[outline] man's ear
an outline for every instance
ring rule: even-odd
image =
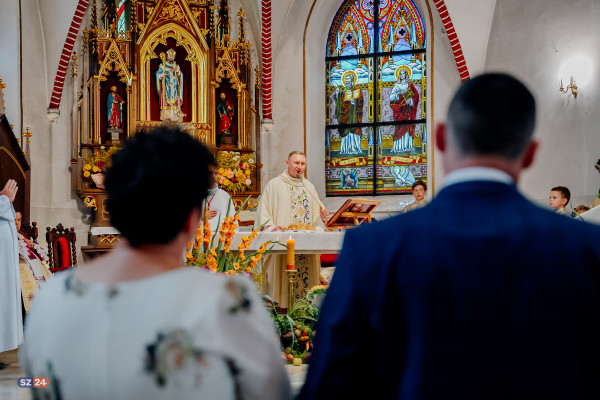
[[[523,169],[528,168],[532,165],[539,146],[539,142],[535,140],[534,140],[529,143],[529,144],[525,152],[522,163],[522,167]]]
[[[435,135],[436,147],[442,152],[444,152],[446,148],[446,124],[444,123],[437,123],[435,129]]]

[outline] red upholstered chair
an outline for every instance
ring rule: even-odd
[[[48,245],[49,268],[51,272],[61,271],[77,264],[76,251],[76,235],[73,227],[66,229],[59,223],[56,228],[46,227],[46,238]]]
[[[336,261],[337,261],[338,254],[321,254],[320,256],[321,266],[324,267],[330,267],[334,266]]]

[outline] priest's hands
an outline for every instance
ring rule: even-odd
[[[9,199],[10,202],[13,203],[17,192],[18,190],[17,182],[10,178],[0,193],[0,195],[6,195]]]
[[[324,223],[328,221],[330,217],[330,214],[328,210],[321,207],[320,208],[320,214],[321,218]]]
[[[217,211],[215,210],[207,210],[206,215],[207,219],[209,220],[217,216]]]

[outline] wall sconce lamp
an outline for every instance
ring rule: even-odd
[[[570,89],[575,99],[577,96],[578,92],[576,84],[571,75],[571,83],[565,87],[564,88],[562,80],[561,78],[559,90],[563,93],[568,93]]]

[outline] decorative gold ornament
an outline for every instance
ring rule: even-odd
[[[98,73],[100,81],[106,81],[109,71],[117,71],[121,81],[131,86],[132,79],[132,75],[128,68],[128,66],[122,55],[116,40],[114,38],[110,40],[110,44],[108,49],[105,53],[105,57],[101,64],[100,69]]]
[[[82,200],[84,201],[84,205],[89,208],[94,208],[92,209],[97,210],[97,204],[95,196],[87,196]]]

